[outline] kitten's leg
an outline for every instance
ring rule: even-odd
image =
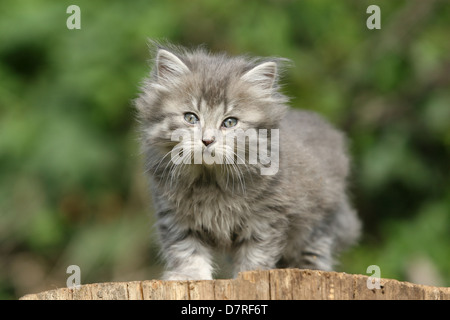
[[[334,257],[344,249],[355,242],[359,235],[360,229],[360,223],[356,216],[355,211],[351,208],[345,198],[335,212],[324,219],[312,232],[305,242],[301,254],[299,267],[309,269],[332,270],[334,261]]]
[[[333,267],[333,253],[332,251],[334,238],[322,232],[322,230],[315,230],[311,236],[305,244],[300,254],[300,260],[297,267],[304,269],[313,269],[318,270],[331,271]]]
[[[202,244],[188,229],[183,230],[179,228],[169,227],[161,222],[158,224],[162,246],[161,253],[166,262],[166,270],[163,276],[163,280],[211,280],[213,268],[212,265],[212,257],[209,249]]]
[[[234,258],[234,277],[236,277],[239,272],[251,270],[262,270],[275,268],[277,262],[280,258],[282,253],[286,238],[286,232],[283,232],[284,229],[280,223],[279,228],[271,228],[267,226],[255,225],[255,226],[248,236],[238,240],[235,245]]]
[[[164,253],[167,263],[167,269],[164,273],[163,278],[165,280],[211,280],[213,268],[212,267],[211,256],[208,250],[198,243],[195,239],[190,238],[183,241],[181,241],[168,248],[168,251]]]

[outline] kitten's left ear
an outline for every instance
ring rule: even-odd
[[[247,82],[257,85],[263,89],[270,90],[273,86],[277,76],[277,64],[271,61],[269,62],[265,62],[258,65],[247,72],[240,78]]]

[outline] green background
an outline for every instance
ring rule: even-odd
[[[149,72],[148,38],[189,46],[204,44],[213,51],[225,51],[232,55],[281,56],[293,61],[282,79],[284,93],[290,96],[292,107],[315,110],[349,135],[353,160],[352,199],[364,223],[364,234],[360,244],[345,254],[337,270],[365,275],[368,265],[379,265],[382,277],[446,286],[450,285],[450,43],[450,1],[320,1],[316,0],[302,1],[84,1],[2,0],[0,4],[0,299],[15,299],[25,294],[66,286],[68,265],[80,265],[82,283],[141,280],[159,277],[162,267],[154,234],[151,201],[140,155],[135,115],[131,102],[137,95],[140,82]],[[368,30],[366,7],[375,3],[381,7],[381,30]],[[71,3],[81,7],[81,30],[68,30],[66,9]]]

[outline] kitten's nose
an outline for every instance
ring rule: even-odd
[[[207,146],[214,142],[214,139],[202,139],[203,144],[206,146]]]

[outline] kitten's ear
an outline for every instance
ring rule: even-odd
[[[266,62],[258,65],[247,72],[241,77],[241,79],[250,83],[255,84],[259,86],[263,89],[268,90],[272,88],[274,84],[277,74],[277,64],[274,62]]]
[[[157,76],[158,80],[173,82],[173,80],[182,75],[189,72],[189,68],[175,55],[168,51],[163,49],[159,49],[157,53],[156,61],[157,71]]]

